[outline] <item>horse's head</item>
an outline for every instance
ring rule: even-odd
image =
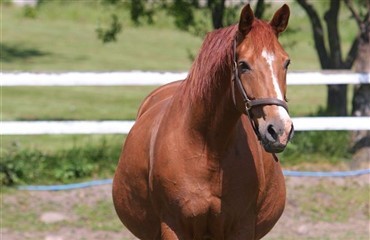
[[[282,6],[274,15],[272,19],[269,23],[259,20],[255,18],[249,4],[243,8],[240,18],[236,39],[234,43],[234,83],[237,89],[240,94],[235,94],[235,102],[238,108],[249,116],[257,134],[266,151],[275,153],[283,151],[293,134],[293,126],[292,121],[288,113],[288,108],[286,102],[286,79],[287,69],[290,61],[288,55],[278,41],[278,35],[286,29],[289,19],[290,11],[287,5]]]

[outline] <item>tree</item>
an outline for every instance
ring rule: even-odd
[[[211,17],[213,29],[221,28],[226,25],[234,23],[237,17],[240,6],[248,2],[248,3],[256,1],[255,14],[256,17],[261,18],[265,10],[269,5],[265,3],[265,0],[242,0],[234,1],[232,5],[227,7],[226,4],[226,0],[209,0],[205,1],[195,0],[174,0],[170,1],[164,0],[159,0],[155,1],[151,0],[102,0],[106,4],[123,5],[129,8],[131,19],[136,25],[140,25],[144,21],[149,23],[153,23],[154,16],[159,9],[165,10],[168,15],[172,16],[175,20],[175,24],[179,29],[193,33],[195,35],[203,37],[205,33],[212,29],[205,29],[205,23],[197,23],[195,16],[195,11],[201,9],[205,10]],[[109,27],[105,29],[101,28],[97,30],[99,38],[105,42],[116,41],[116,36],[120,31],[121,25],[116,23],[117,17],[112,16],[112,22]],[[234,16],[231,20],[228,15]],[[115,28],[119,26],[119,30]]]
[[[351,69],[354,65],[354,70],[358,72],[370,72],[370,0],[358,0],[355,2],[358,8],[356,11],[353,0],[344,0],[345,5],[351,13],[354,20],[355,20],[359,30],[357,35],[353,40],[352,45],[345,59],[343,61],[338,28],[338,16],[341,0],[331,0],[329,8],[324,16],[327,27],[328,43],[329,49],[326,48],[324,37],[324,29],[317,12],[312,5],[305,0],[296,0],[304,9],[309,16],[312,28],[315,45],[320,61],[322,69]],[[337,115],[346,115],[347,86],[343,85],[329,85],[328,89],[327,108],[328,112]],[[363,84],[355,87],[352,103],[352,116],[370,116],[370,84]],[[352,149],[355,154],[355,159],[357,158],[361,163],[364,158],[367,165],[368,164],[370,153],[370,131],[357,131],[352,134]]]
[[[344,0],[347,6],[351,12],[353,17],[356,21],[359,31],[359,36],[358,53],[354,65],[355,71],[358,72],[370,73],[370,0],[368,0],[366,4],[368,6],[356,10],[351,0]],[[352,149],[355,154],[354,157],[356,162],[368,164],[370,157],[370,131],[355,131],[352,135]],[[358,86],[355,86],[354,95],[352,102],[352,116],[370,116],[370,84],[363,84]],[[361,9],[367,9],[367,12],[361,12]]]
[[[331,0],[329,9],[327,11],[324,16],[324,20],[326,23],[329,49],[328,50],[325,44],[325,31],[322,22],[316,9],[306,0],[296,0],[306,12],[309,17],[312,29],[315,47],[319,58],[320,64],[322,69],[349,69],[352,67],[355,55],[357,52],[358,39],[354,40],[351,49],[344,61],[343,60],[339,33],[338,28],[338,16],[340,5],[340,0]],[[347,101],[347,85],[328,85],[327,112],[334,115],[347,115],[347,111],[346,107]]]

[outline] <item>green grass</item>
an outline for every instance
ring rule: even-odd
[[[116,214],[113,206],[112,199],[101,199],[93,204],[89,204],[85,201],[76,202],[72,200],[73,204],[68,205],[68,203],[54,202],[52,196],[49,201],[38,201],[37,197],[26,192],[14,191],[1,196],[2,198],[6,198],[4,207],[2,207],[2,228],[4,228],[21,232],[30,232],[47,233],[56,232],[60,229],[68,227],[83,228],[93,231],[109,231],[118,232],[122,231],[123,227]],[[67,219],[63,221],[50,224],[46,224],[39,220],[40,215],[45,212],[59,212],[67,214]],[[16,199],[11,200],[12,196]],[[76,197],[81,198],[81,196]]]
[[[85,204],[80,204],[74,207],[74,212],[83,220],[76,226],[88,228],[95,231],[103,230],[104,231],[112,231],[117,232],[121,231],[123,227],[121,222],[119,220],[113,207],[113,203],[111,199],[107,200],[102,200],[98,202],[92,206]]]
[[[2,87],[2,120],[97,120],[135,119],[138,108],[141,102],[155,87],[150,86],[146,87],[139,87],[135,86],[129,87],[114,87]]]
[[[169,28],[155,28],[146,26],[135,28],[128,26],[124,26],[124,30],[117,43],[104,44],[98,39],[95,31],[98,26],[105,23],[107,17],[114,11],[96,3],[80,1],[70,1],[68,5],[61,5],[50,3],[38,9],[36,18],[28,18],[23,16],[23,9],[2,5],[2,38],[0,43],[2,51],[1,63],[3,71],[117,71],[138,69],[149,70],[187,70],[191,63],[188,57],[188,51],[198,49],[201,43],[201,39],[184,32]],[[127,10],[114,10],[122,15],[127,14]],[[128,18],[122,16],[124,23],[128,22]]]
[[[2,87],[2,120],[90,120],[108,120],[125,119],[123,120],[135,119],[138,108],[143,99],[156,87],[150,86],[145,87],[133,86],[124,86],[120,87]],[[304,116],[316,114],[319,109],[324,107],[326,96],[326,86],[288,86],[288,95],[291,116]]]
[[[125,135],[115,134],[117,135],[96,135],[90,134],[92,135],[35,135],[12,135],[2,136],[2,151],[4,152],[16,149],[26,149],[35,150],[39,149],[45,152],[52,152],[56,151],[82,147],[89,144],[96,145],[100,144],[103,140],[108,142],[113,145],[121,145],[125,139]]]
[[[318,222],[322,221],[327,222],[344,222],[348,220],[349,216],[358,216],[363,215],[368,220],[370,219],[369,210],[369,195],[370,187],[367,185],[359,185],[354,182],[352,186],[346,185],[341,186],[334,183],[321,184],[309,186],[305,191],[295,191],[301,195],[297,196],[290,196],[291,201],[294,201],[299,208],[301,213],[306,213],[312,222]],[[352,208],[348,206],[354,206]]]

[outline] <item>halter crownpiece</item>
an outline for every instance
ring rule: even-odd
[[[232,80],[236,83],[238,89],[242,96],[245,106],[248,117],[250,117],[249,112],[253,107],[263,105],[273,105],[282,106],[288,113],[288,107],[286,101],[281,100],[277,98],[263,98],[255,99],[251,100],[248,96],[242,84],[241,80],[239,76],[237,61],[236,44],[236,39],[234,39],[233,43],[233,47],[234,75]],[[234,84],[233,82],[232,89],[233,99],[235,106],[236,104],[236,100],[235,95]]]

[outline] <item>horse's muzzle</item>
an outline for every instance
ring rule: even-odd
[[[274,153],[279,153],[283,151],[293,136],[294,134],[294,129],[293,124],[291,122],[283,124],[281,123],[275,124],[277,123],[273,123],[267,124],[266,128],[260,129],[261,141],[262,144],[264,148],[267,152]]]

